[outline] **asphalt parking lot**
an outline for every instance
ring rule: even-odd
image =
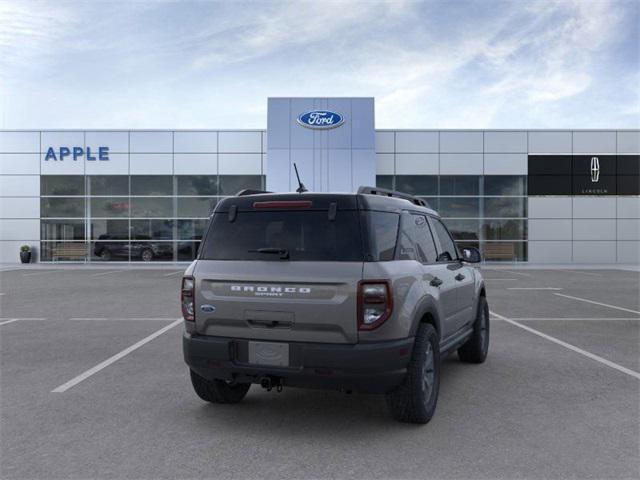
[[[102,268],[86,266],[71,268],[42,267],[29,269],[3,267],[0,271],[0,478],[38,478],[398,478],[638,478],[640,474],[640,335],[639,272],[631,270],[585,269],[486,268],[492,334],[489,358],[484,365],[461,364],[454,355],[445,360],[439,402],[434,419],[426,426],[398,424],[388,415],[383,397],[285,388],[282,393],[267,392],[254,385],[243,403],[230,406],[204,404],[193,392],[182,357],[178,297],[181,267],[134,268],[112,266]]]

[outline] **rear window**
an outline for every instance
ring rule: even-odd
[[[238,212],[234,221],[230,223],[228,213],[215,213],[204,243],[201,258],[207,260],[262,260],[283,261],[282,254],[264,251],[264,249],[279,250],[286,250],[288,257],[285,261],[362,261],[363,257],[359,218],[357,211],[338,211],[334,220],[329,220],[328,211],[272,211]]]

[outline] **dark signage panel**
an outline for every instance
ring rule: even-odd
[[[619,175],[617,178],[617,195],[640,195],[640,175]]]
[[[617,162],[617,171],[618,175],[640,175],[640,155],[619,155]]]
[[[593,154],[589,155],[528,155],[528,195],[640,195],[640,155],[606,155]]]
[[[528,175],[528,195],[571,195],[572,187],[572,177],[569,175]]]
[[[572,171],[572,155],[529,155],[528,160],[528,175],[571,175]]]
[[[597,181],[593,181],[592,175],[573,175],[573,182],[572,195],[616,195],[617,190],[616,185],[616,175],[600,175],[597,179]]]

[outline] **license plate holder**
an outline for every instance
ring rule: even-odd
[[[289,367],[289,344],[285,343],[249,341],[248,350],[248,360],[250,364],[286,367]]]

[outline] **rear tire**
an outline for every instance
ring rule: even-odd
[[[489,311],[488,304],[485,296],[480,296],[477,314],[473,327],[473,333],[469,340],[458,349],[458,355],[461,361],[468,363],[483,363],[486,359],[488,353],[489,341]]]
[[[213,379],[215,380],[207,380],[190,369],[191,382],[196,393],[201,399],[212,403],[225,404],[232,404],[240,402],[246,395],[250,388],[251,384],[241,383],[230,384],[223,380]]]
[[[387,404],[394,418],[399,421],[410,423],[425,424],[430,421],[435,411],[439,391],[440,373],[440,360],[438,335],[432,325],[423,323],[419,327],[415,339],[414,347],[411,359],[407,369],[407,374],[402,384],[386,396]]]

